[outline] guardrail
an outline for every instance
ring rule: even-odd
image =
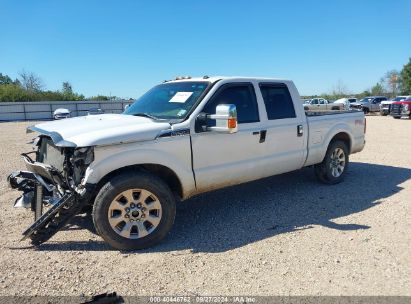
[[[37,120],[49,120],[53,119],[53,112],[59,108],[64,108],[70,110],[71,114],[71,117],[82,116],[86,115],[90,109],[96,108],[100,108],[106,113],[122,113],[126,105],[133,103],[133,101],[123,100],[118,101],[47,101],[25,102],[0,102],[0,121],[14,121]]]

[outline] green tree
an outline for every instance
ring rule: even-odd
[[[88,98],[87,99],[87,100],[96,101],[106,101],[110,100],[110,97],[102,95],[98,95],[96,96],[92,96]]]
[[[28,101],[32,100],[33,96],[31,96],[29,92],[25,90],[20,86],[15,84],[2,84],[4,85],[0,85],[0,102],[7,102],[24,101]]]
[[[0,85],[11,84],[13,84],[13,82],[11,78],[7,75],[2,75],[4,74],[0,73]]]
[[[384,93],[384,88],[381,83],[378,83],[372,87],[371,90],[371,95],[383,95]]]
[[[62,87],[63,87],[62,91],[64,95],[72,95],[73,93],[72,85],[67,81],[65,82],[63,82]]]
[[[411,94],[411,58],[410,58],[408,63],[404,65],[403,69],[402,69],[400,74],[401,76],[401,90],[403,95]]]

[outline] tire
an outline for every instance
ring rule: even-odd
[[[363,110],[364,114],[368,114],[369,113],[369,109],[365,107],[361,110]]]
[[[402,117],[400,116],[393,116],[394,119],[400,119]]]
[[[349,161],[348,148],[346,143],[342,141],[337,140],[330,143],[323,161],[322,163],[315,165],[315,173],[318,180],[323,183],[328,184],[336,184],[341,182],[344,178],[348,168]]]
[[[382,116],[386,116],[389,115],[385,112],[381,111],[380,114]]]
[[[113,178],[102,187],[97,196],[93,208],[93,220],[97,233],[111,246],[120,250],[136,250],[154,246],[164,239],[173,226],[176,210],[175,199],[167,184],[156,176],[145,172],[130,172],[119,175]]]

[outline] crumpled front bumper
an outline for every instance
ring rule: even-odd
[[[8,176],[7,180],[11,188],[23,192],[22,196],[16,199],[14,207],[19,207],[30,208],[34,211],[35,210],[36,186],[44,187],[45,193],[42,188],[42,194],[48,194],[49,196],[53,194],[54,187],[46,183],[44,179],[39,175],[35,173],[27,171],[15,171]]]
[[[64,184],[64,179],[61,175],[61,173],[51,166],[34,161],[26,154],[22,154],[22,156],[28,171],[16,171],[10,174],[7,178],[10,188],[23,192],[22,196],[16,199],[14,206],[19,207],[31,208],[35,211],[35,198],[40,194],[36,192],[41,191],[41,200],[45,199],[51,203],[53,198],[58,199],[62,196],[58,194],[56,186]]]

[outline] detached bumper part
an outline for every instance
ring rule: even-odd
[[[31,191],[29,192],[24,194],[15,200],[14,207],[17,208],[24,208],[28,209],[32,207],[33,203],[32,202],[34,198],[34,194],[33,191]]]

